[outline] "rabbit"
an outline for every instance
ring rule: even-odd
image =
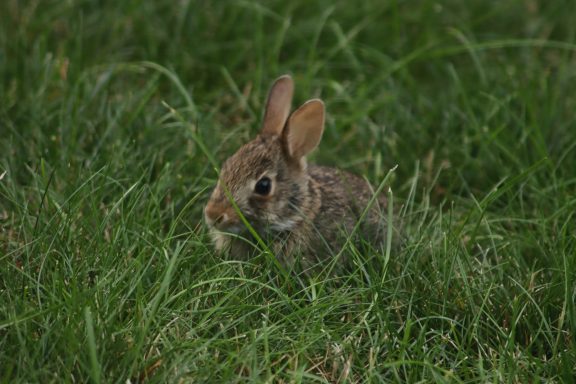
[[[366,180],[351,173],[324,166],[307,166],[306,156],[318,146],[324,129],[325,113],[324,103],[319,98],[308,101],[290,114],[292,96],[294,87],[291,77],[286,75],[277,79],[269,92],[261,131],[255,139],[241,147],[222,167],[219,180],[204,211],[205,219],[217,251],[223,252],[229,250],[231,258],[238,260],[247,260],[254,252],[255,240],[247,229],[228,197],[222,182],[240,211],[258,235],[269,242],[270,249],[285,268],[293,267],[297,259],[306,270],[314,269],[320,262],[329,261],[340,251],[346,238],[346,234],[350,234],[373,195],[372,189]],[[382,196],[373,205],[364,223],[363,237],[373,237],[381,246],[385,239],[385,222],[382,217],[387,210],[387,199]],[[340,265],[346,261],[342,255],[336,264]]]

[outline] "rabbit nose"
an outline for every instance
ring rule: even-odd
[[[221,207],[216,206],[213,204],[209,203],[205,208],[205,213],[207,220],[209,224],[220,225],[224,224],[229,220],[229,216],[226,209]]]

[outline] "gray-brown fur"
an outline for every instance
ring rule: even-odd
[[[312,101],[300,107],[286,122],[275,118],[279,127],[266,126],[254,140],[244,146],[224,164],[219,181],[205,210],[206,221],[210,227],[215,246],[220,251],[228,250],[234,259],[246,260],[254,253],[254,247],[247,242],[255,242],[233,207],[221,183],[225,184],[239,210],[261,238],[271,242],[271,247],[276,256],[286,267],[290,267],[297,257],[302,257],[302,266],[308,268],[338,253],[347,234],[351,232],[373,196],[369,185],[364,179],[344,171],[340,174],[336,169],[328,167],[307,167],[305,155],[316,146],[320,139],[324,120],[324,106],[320,101]],[[381,211],[387,212],[386,198],[379,198],[362,225],[358,235],[370,236],[380,244],[384,239]],[[291,99],[290,77],[282,77],[271,90],[266,115],[274,112],[276,116],[285,112],[268,110],[271,105],[275,108],[289,109],[286,105]],[[271,179],[272,191],[266,196],[256,193],[255,184],[264,177]],[[286,97],[287,92],[274,91],[279,82],[283,89],[290,90],[290,97]],[[281,98],[274,98],[274,94],[280,94]]]

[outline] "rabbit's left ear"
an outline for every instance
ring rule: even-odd
[[[317,147],[321,139],[324,127],[325,111],[324,103],[318,99],[314,99],[305,103],[291,114],[282,133],[282,142],[286,149],[288,154],[293,160],[298,161]]]
[[[279,77],[272,86],[268,96],[264,118],[261,130],[261,135],[280,135],[290,113],[292,97],[294,88],[294,84],[291,77],[287,75]]]

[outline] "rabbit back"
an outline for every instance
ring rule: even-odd
[[[322,245],[322,251],[317,249],[315,253],[324,253],[326,257],[339,253],[347,238],[353,231],[373,196],[373,190],[366,180],[349,172],[325,166],[311,166],[308,171],[311,183],[319,196],[320,207],[313,223],[314,231],[311,235],[311,244]],[[360,226],[358,232],[354,234],[355,239],[362,238],[379,246],[385,243],[388,206],[388,199],[381,194],[371,207]]]

